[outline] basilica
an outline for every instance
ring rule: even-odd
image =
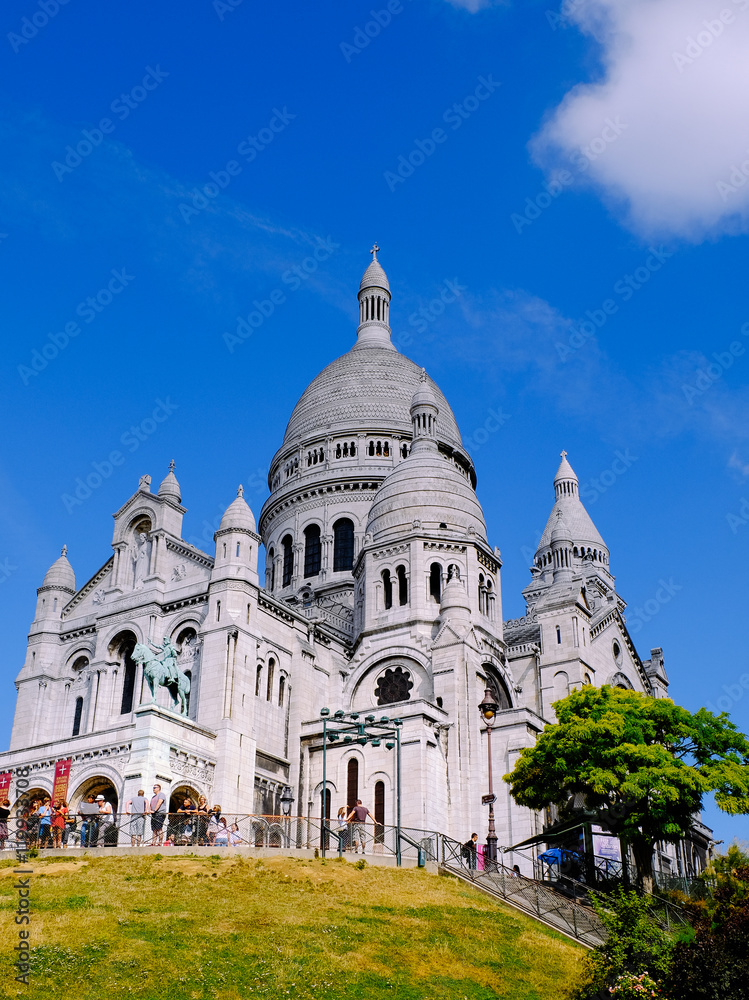
[[[478,707],[488,687],[499,708],[490,738],[499,845],[516,844],[540,833],[545,818],[513,804],[501,777],[554,715],[552,704],[580,685],[613,684],[663,698],[669,685],[660,648],[641,658],[626,628],[625,602],[616,589],[608,548],[581,501],[577,477],[564,452],[557,471],[549,465],[550,515],[532,562],[522,619],[502,620],[500,551],[491,543],[476,491],[476,472],[449,404],[428,373],[397,351],[391,340],[389,281],[374,251],[358,290],[359,322],[353,347],[314,378],[294,408],[269,473],[269,495],[257,519],[239,488],[214,535],[215,548],[203,552],[181,536],[185,506],[173,463],[156,489],[146,474],[115,514],[111,551],[91,579],[79,585],[65,548],[40,582],[25,660],[16,679],[17,701],[9,751],[0,755],[0,772],[29,768],[31,789],[51,793],[56,761],[70,761],[68,797],[73,808],[86,795],[104,793],[119,811],[139,790],[160,783],[175,804],[183,795],[205,796],[229,813],[279,814],[282,795],[295,815],[318,818],[362,799],[381,825],[396,822],[395,755],[382,745],[343,743],[328,747],[324,799],[321,709],[401,719],[402,825],[466,839],[473,830],[486,831],[487,735]],[[185,679],[178,703],[166,687],[151,686],[154,663]],[[261,545],[265,551],[263,579],[257,572]]]

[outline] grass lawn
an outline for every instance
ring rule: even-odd
[[[513,1000],[555,1000],[576,977],[584,951],[577,945],[455,880],[412,869],[361,868],[336,860],[168,857],[75,859],[71,857],[31,861],[30,985],[14,982],[17,936],[12,914],[17,904],[12,861],[0,863],[0,890],[3,912],[1,996],[85,1000],[216,998],[235,1000],[258,997],[339,1000],[486,1000],[497,997]]]

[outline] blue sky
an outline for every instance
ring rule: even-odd
[[[204,547],[240,481],[257,516],[266,495],[265,475],[296,399],[321,367],[350,347],[355,335],[358,281],[376,239],[392,286],[394,340],[402,351],[427,368],[450,400],[476,464],[491,541],[502,549],[504,617],[520,616],[530,557],[553,502],[552,479],[563,447],[578,474],[590,513],[611,549],[611,563],[641,655],[662,645],[675,699],[691,709],[722,703],[744,731],[749,730],[749,666],[741,621],[746,621],[749,524],[749,307],[746,296],[749,113],[745,101],[749,0],[574,0],[499,4],[418,0],[322,4],[194,1],[168,4],[7,1],[2,12],[0,231],[3,409],[0,573],[4,614],[1,723],[6,741],[37,585],[65,542],[80,586],[109,558],[113,514],[148,472],[158,483],[174,457],[186,507],[185,536]],[[104,468],[113,449],[125,456],[81,504],[70,503],[78,479]],[[278,301],[250,338],[234,343],[237,318],[272,299]],[[747,837],[748,822],[706,811],[718,838]],[[446,306],[440,300],[447,281],[460,290]]]

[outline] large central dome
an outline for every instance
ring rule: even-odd
[[[283,447],[320,433],[383,430],[402,433],[409,438],[411,433],[410,401],[419,384],[421,370],[419,366],[393,348],[370,343],[357,343],[351,350],[328,365],[310,384],[294,408],[285,433]],[[436,385],[429,380],[438,400],[441,416],[439,439],[453,447],[462,449],[462,441],[455,418],[446,400]]]

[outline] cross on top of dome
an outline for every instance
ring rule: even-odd
[[[373,261],[377,261],[377,252],[379,252],[381,248],[378,246],[376,242],[375,242],[370,252],[373,256]]]

